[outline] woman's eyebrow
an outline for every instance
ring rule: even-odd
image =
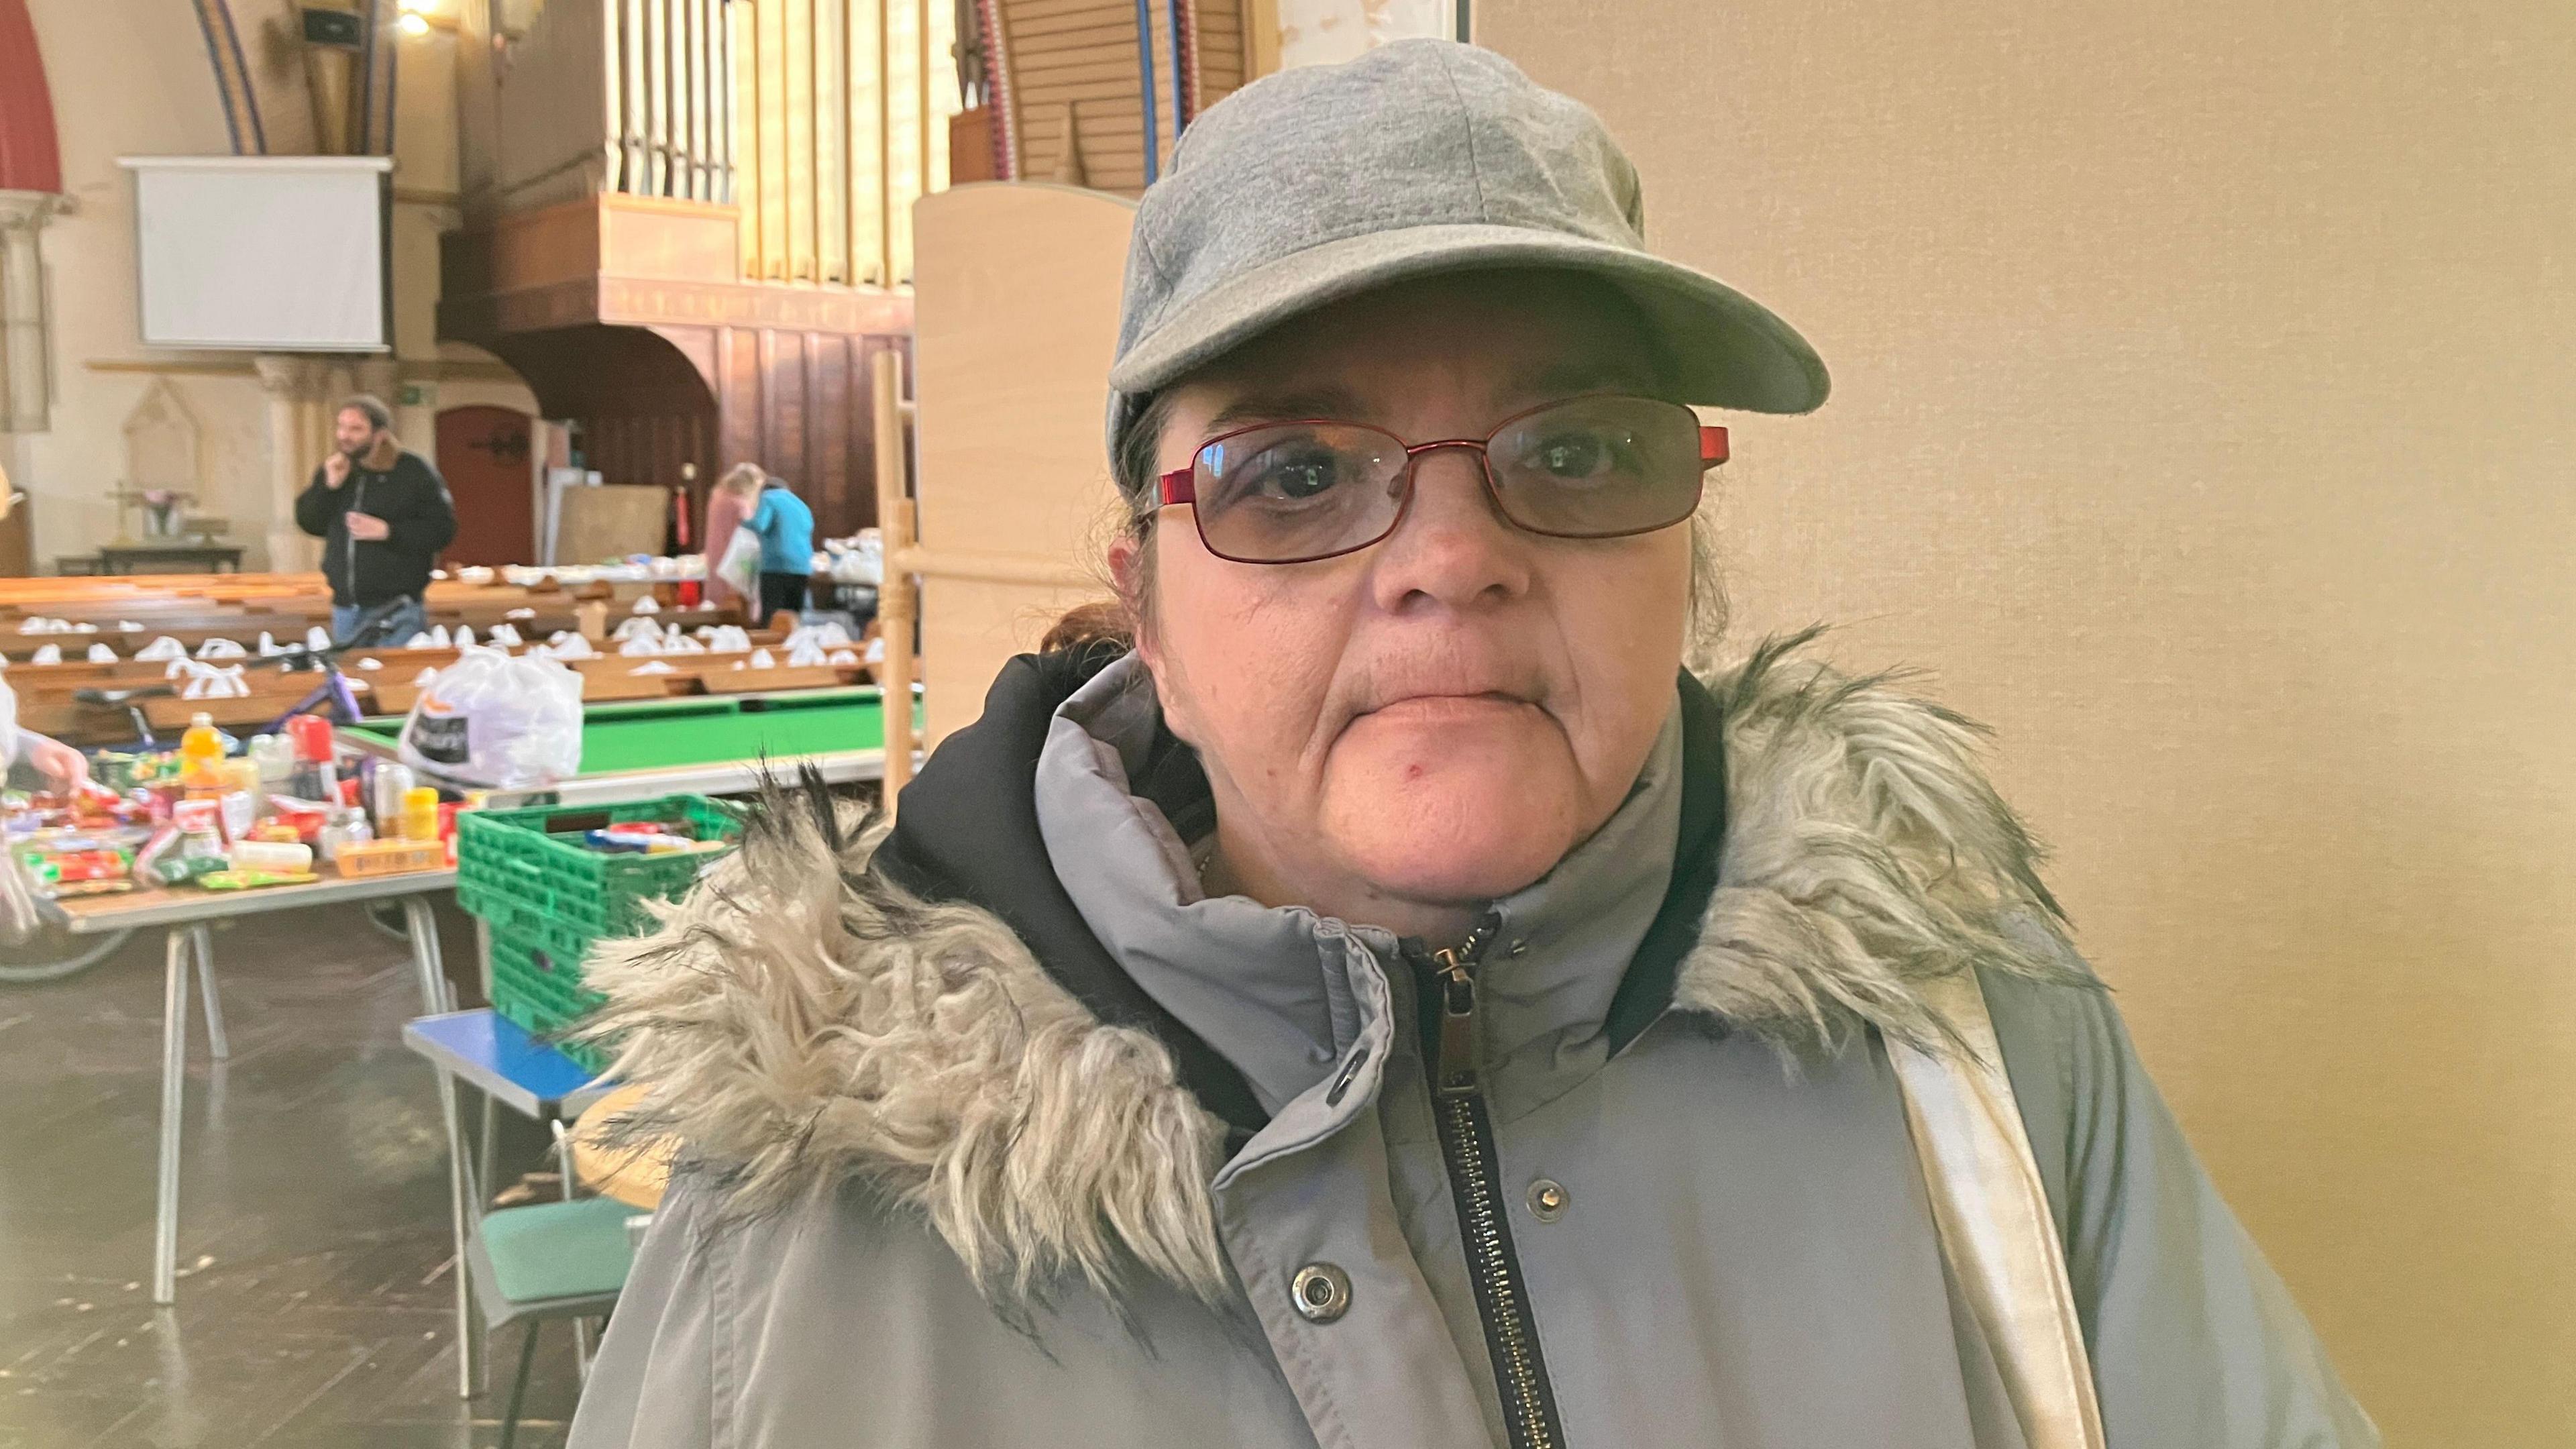
[[[1231,401],[1211,418],[1207,426],[1211,434],[1241,424],[1313,419],[1361,421],[1364,409],[1356,394],[1340,386],[1327,385],[1276,392],[1247,394]]]
[[[1597,358],[1553,363],[1516,376],[1497,401],[1506,404],[1528,399],[1551,399],[1605,391],[1644,391],[1652,386],[1652,370],[1640,362],[1617,359]]]

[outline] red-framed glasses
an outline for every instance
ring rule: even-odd
[[[1699,506],[1707,471],[1728,460],[1728,430],[1702,424],[1688,407],[1655,399],[1599,394],[1552,403],[1510,417],[1482,439],[1447,439],[1415,444],[1369,425],[1322,419],[1259,424],[1222,434],[1199,447],[1190,466],[1160,476],[1160,503],[1192,506],[1199,534],[1211,553],[1231,561],[1270,564],[1309,562],[1368,548],[1390,536],[1410,510],[1416,464],[1423,455],[1450,448],[1473,452],[1496,512],[1517,529],[1554,538],[1610,538],[1654,531],[1681,523]]]

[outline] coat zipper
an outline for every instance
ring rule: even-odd
[[[1432,1027],[1432,1102],[1439,1141],[1463,1235],[1467,1263],[1503,1405],[1512,1449],[1563,1449],[1564,1439],[1521,1269],[1511,1241],[1490,1120],[1479,1069],[1478,965],[1493,928],[1490,921],[1479,925],[1458,948],[1412,953],[1438,1015]]]
[[[350,512],[363,512],[365,477],[360,474],[353,479],[353,490],[349,507],[343,511],[342,526],[344,544],[347,588],[354,606],[358,597],[358,583],[355,564],[356,539],[346,524],[346,515]]]

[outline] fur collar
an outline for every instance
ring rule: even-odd
[[[383,433],[378,436],[365,455],[358,460],[360,466],[374,472],[389,472],[395,465],[403,451],[390,433]]]
[[[624,1038],[616,1074],[651,1088],[623,1130],[678,1138],[684,1167],[720,1185],[734,1211],[759,1212],[852,1178],[921,1213],[995,1302],[1025,1302],[1051,1280],[1075,1274],[1105,1293],[1131,1264],[1215,1300],[1230,1291],[1208,1197],[1226,1132],[1180,1080],[1171,1055],[1151,1033],[1095,1019],[990,912],[962,903],[924,903],[868,867],[883,829],[820,793],[773,789],[747,842],[649,936],[601,945],[585,969],[608,1000],[587,1034]],[[1981,731],[1960,716],[1905,694],[1891,676],[1851,678],[1791,656],[1813,632],[1768,643],[1708,684],[1725,717],[1728,814],[1715,891],[1674,982],[1672,1005],[1769,1042],[1788,1062],[1838,1050],[1865,1029],[1937,1049],[1948,1037],[1917,985],[1973,967],[2053,981],[2090,982],[2061,939],[2062,915],[2035,873],[2041,852],[1973,760]]]

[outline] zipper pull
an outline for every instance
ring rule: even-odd
[[[1470,1096],[1479,1090],[1479,1037],[1477,1018],[1478,995],[1473,948],[1436,950],[1431,957],[1440,1008],[1433,1082],[1435,1097],[1447,1098]]]

